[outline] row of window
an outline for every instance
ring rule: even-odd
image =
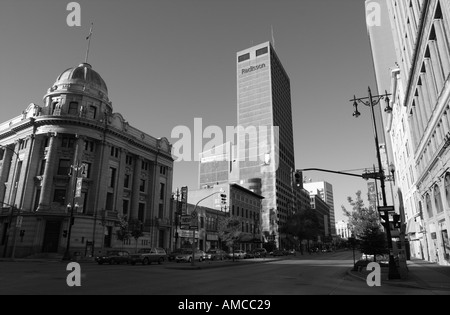
[[[261,55],[266,54],[268,51],[268,47],[264,47],[257,50],[256,51],[256,57],[260,56]],[[250,59],[250,53],[248,53],[238,56],[238,62],[241,62]]]
[[[426,209],[428,218],[432,218],[436,212],[437,215],[444,211],[444,206],[443,199],[441,196],[441,190],[439,185],[435,184],[432,189],[432,197],[429,192],[425,196]],[[450,173],[447,173],[444,178],[444,186],[446,206],[450,208]],[[421,212],[421,202],[419,202],[419,208]],[[433,197],[433,202],[431,201]]]

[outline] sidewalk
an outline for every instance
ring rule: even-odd
[[[413,258],[407,261],[407,277],[404,279],[388,279],[388,273],[389,269],[386,267],[381,267],[381,281],[382,285],[389,285],[422,289],[448,291],[450,295],[450,266],[442,266],[423,260]],[[351,270],[347,273],[366,282],[367,275],[371,272],[364,269],[360,272]]]

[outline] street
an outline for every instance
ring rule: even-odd
[[[381,287],[369,287],[366,282],[347,274],[353,264],[352,251],[342,251],[309,255],[285,256],[279,260],[260,263],[250,263],[245,261],[227,262],[234,265],[225,267],[184,270],[177,268],[190,266],[187,264],[166,262],[160,265],[152,264],[148,266],[138,265],[98,265],[93,262],[80,263],[81,269],[81,286],[68,287],[66,280],[70,272],[66,270],[67,263],[53,261],[31,262],[0,262],[0,295],[68,295],[72,294],[89,295],[178,295],[182,296],[211,295],[255,296],[266,295],[428,295],[436,293],[423,289],[392,286],[381,283]],[[209,262],[195,262],[200,266],[206,266]],[[210,262],[212,266],[218,262]]]

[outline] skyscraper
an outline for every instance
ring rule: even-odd
[[[303,183],[304,188],[310,192],[310,194],[314,195],[318,194],[323,201],[329,205],[330,209],[330,223],[331,235],[336,235],[335,225],[336,225],[335,219],[334,204],[333,192],[333,188],[331,184],[325,181],[320,181],[322,182],[317,182]]]
[[[278,228],[283,225],[295,206],[293,186],[293,174],[295,170],[291,102],[290,80],[273,47],[269,41],[237,52],[236,56],[237,68],[237,106],[238,144],[239,174],[240,184],[248,187],[259,182],[261,195],[265,198],[262,203],[262,230],[266,237],[274,239],[278,246],[282,247]]]

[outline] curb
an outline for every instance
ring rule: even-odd
[[[240,260],[217,263],[207,264],[209,263],[202,263],[202,265],[196,265],[192,266],[189,262],[189,265],[181,264],[183,265],[168,266],[164,267],[167,269],[188,270],[196,270],[209,269],[220,268],[238,266],[253,264],[272,262],[282,260],[280,259],[271,259],[269,260],[265,259],[267,260],[253,261],[248,261],[244,260],[244,261]]]
[[[389,282],[393,280],[382,280],[382,285],[386,285],[400,287],[405,287],[409,288],[422,289],[426,290],[429,289],[433,289],[428,287],[418,285],[418,284],[407,283],[393,282]],[[366,278],[357,274],[351,270],[347,270],[347,275],[360,280],[366,282]]]

